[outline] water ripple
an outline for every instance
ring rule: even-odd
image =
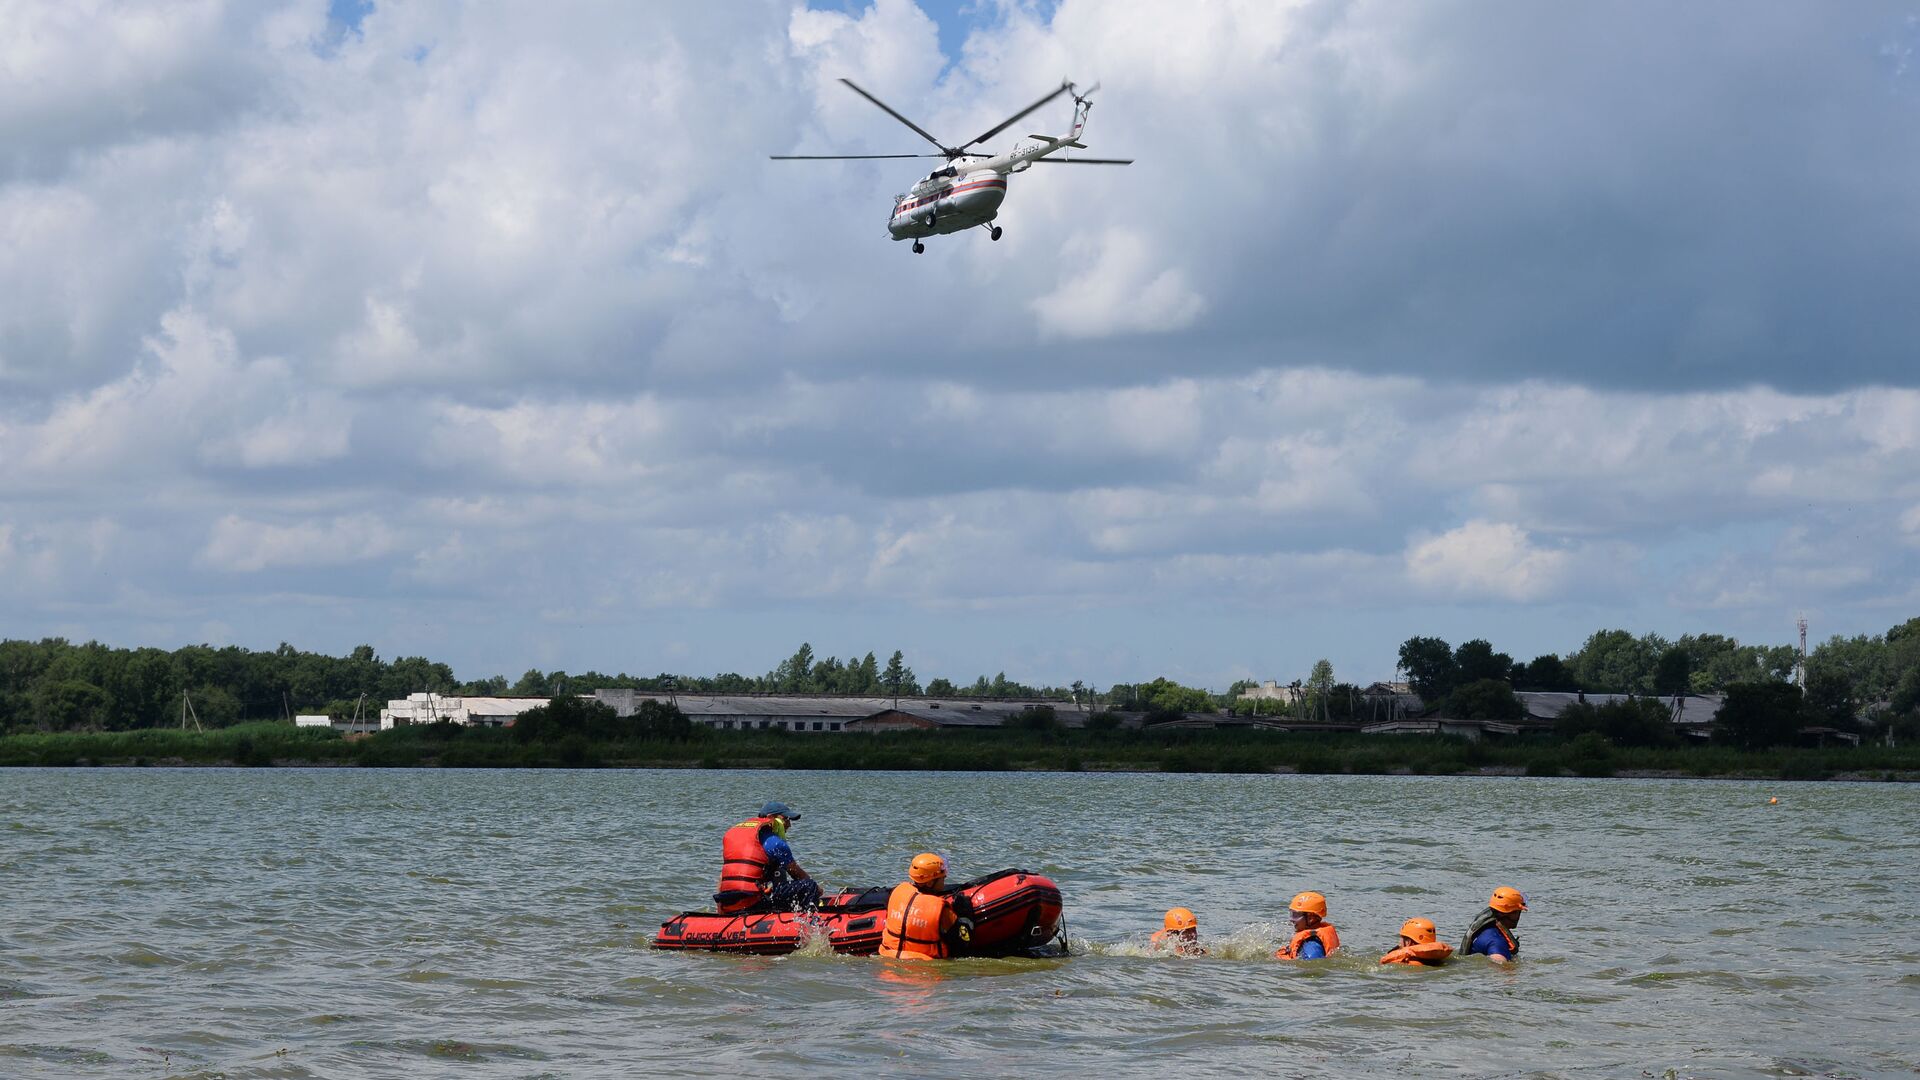
[[[575,1076],[873,1073],[1155,1076],[1164,1072],[1555,1077],[1888,1074],[1914,1071],[1908,1025],[1919,984],[1898,898],[1920,894],[1909,789],[1888,785],[1802,785],[1783,814],[1760,783],[1516,778],[701,772],[529,772],[150,769],[4,772],[0,864],[10,888],[0,940],[0,1075],[37,1077],[438,1075]],[[1077,956],[914,965],[812,951],[776,959],[656,954],[644,946],[654,925],[711,892],[719,831],[771,796],[806,811],[793,839],[805,864],[831,886],[891,883],[918,850],[941,850],[962,876],[1020,864],[1061,881]],[[1424,914],[1453,942],[1496,883],[1528,891],[1521,963],[1502,970],[1474,957],[1434,969],[1378,966],[1401,919]],[[1309,887],[1325,893],[1348,948],[1330,962],[1276,963],[1287,897]],[[1195,908],[1211,955],[1174,958],[1146,947],[1164,909]]]

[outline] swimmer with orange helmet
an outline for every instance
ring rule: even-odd
[[[1463,955],[1484,955],[1495,964],[1508,964],[1518,955],[1519,943],[1514,933],[1522,913],[1528,910],[1524,895],[1515,888],[1501,887],[1494,890],[1485,909],[1476,917],[1466,934],[1461,950]]]
[[[1290,918],[1294,932],[1289,942],[1274,954],[1277,959],[1298,960],[1321,959],[1331,955],[1339,948],[1339,938],[1335,927],[1327,920],[1327,901],[1323,894],[1307,890],[1296,895],[1289,904]]]
[[[969,941],[973,923],[954,911],[953,898],[945,893],[947,866],[942,856],[923,852],[911,861],[907,880],[895,888],[889,898],[879,955],[902,959],[944,959],[952,957],[954,946]]]
[[[1197,917],[1190,909],[1183,907],[1174,907],[1165,912],[1163,928],[1152,935],[1151,946],[1158,950],[1163,949],[1182,956],[1204,956],[1209,951],[1198,943]]]
[[[1437,929],[1432,920],[1415,916],[1405,921],[1400,929],[1400,945],[1380,958],[1379,964],[1440,966],[1454,953],[1451,946],[1437,941]]]

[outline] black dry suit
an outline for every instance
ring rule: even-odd
[[[1468,954],[1474,940],[1481,932],[1490,927],[1499,926],[1511,945],[1513,954],[1517,956],[1519,949],[1519,942],[1512,929],[1498,923],[1500,913],[1491,907],[1487,907],[1474,919],[1466,933],[1459,951],[1463,956]]]

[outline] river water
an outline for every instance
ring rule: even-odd
[[[1499,778],[995,774],[124,769],[0,771],[0,1077],[480,1077],[1164,1074],[1678,1077],[1911,1075],[1920,1068],[1920,805],[1911,786]],[[707,906],[722,831],[772,797],[804,813],[792,836],[800,861],[831,886],[897,883],[917,851],[945,853],[957,879],[1016,865],[1059,882],[1078,956],[918,965],[810,953],[775,959],[652,953],[646,935],[677,910]],[[1404,917],[1428,915],[1451,941],[1501,883],[1527,892],[1520,962],[1503,971],[1477,958],[1435,970],[1377,967]],[[1324,891],[1347,948],[1329,962],[1289,965],[1267,959],[1294,891]],[[1196,960],[1150,955],[1140,945],[1174,904],[1195,908],[1216,955]]]

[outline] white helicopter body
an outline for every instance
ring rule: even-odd
[[[1076,104],[1071,131],[1065,136],[1035,135],[1006,153],[987,156],[947,147],[851,81],[841,81],[942,149],[940,154],[843,155],[778,155],[773,160],[834,160],[876,158],[947,157],[948,164],[915,183],[909,191],[895,197],[887,228],[893,240],[911,240],[914,253],[924,252],[923,238],[984,226],[997,242],[1003,230],[994,223],[1007,193],[1009,175],[1025,171],[1037,163],[1126,165],[1132,159],[1051,158],[1060,149],[1086,149],[1078,138],[1083,131],[1095,86],[1082,95],[1068,82],[965,146],[985,141],[1061,93],[1072,93]]]

